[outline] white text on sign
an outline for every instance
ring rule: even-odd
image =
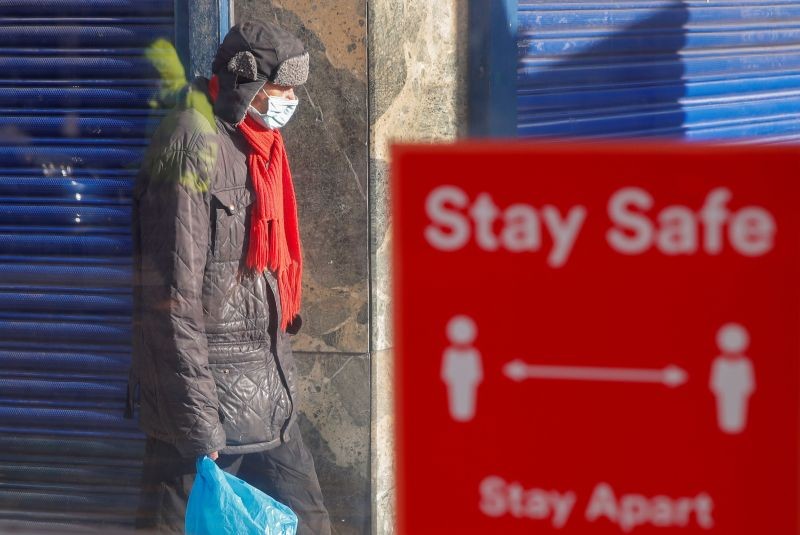
[[[714,527],[713,510],[713,500],[705,492],[693,497],[671,497],[664,495],[649,497],[639,494],[616,494],[609,483],[597,483],[584,509],[584,520],[589,523],[605,521],[618,525],[621,530],[627,533],[641,526],[650,525],[655,527],[668,528],[696,526],[707,531]],[[548,521],[554,529],[563,529],[573,516],[578,497],[574,491],[560,491],[535,488],[526,489],[517,482],[508,482],[497,476],[487,476],[480,484],[480,511],[488,517],[497,518],[508,516],[519,519]]]
[[[670,205],[654,213],[655,198],[647,190],[629,186],[613,193],[608,201],[607,214],[612,224],[606,234],[606,241],[613,250],[624,255],[640,255],[654,248],[664,255],[719,255],[728,247],[737,254],[748,257],[764,256],[774,248],[777,226],[774,216],[767,210],[758,206],[746,206],[734,211],[726,207],[734,196],[729,189],[721,187],[710,190],[698,209],[683,205]],[[451,252],[459,250],[474,242],[481,249],[488,252],[503,250],[514,253],[543,253],[548,241],[547,264],[557,269],[567,263],[589,214],[586,207],[577,204],[566,210],[547,204],[537,207],[521,202],[500,208],[489,193],[481,192],[473,199],[459,187],[445,184],[430,192],[426,200],[426,210],[429,220],[424,232],[427,242],[437,250]]]

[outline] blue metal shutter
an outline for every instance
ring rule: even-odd
[[[594,138],[658,136],[700,140],[726,140],[751,139],[761,142],[787,142],[800,139],[800,3],[796,0],[632,0],[608,2],[577,0],[519,0],[518,134],[522,137],[563,136]]]
[[[0,0],[0,521],[28,523],[131,524],[136,509],[143,440],[133,421],[122,419],[130,351],[131,277],[130,192],[148,133],[160,118],[149,104],[159,90],[158,75],[142,52],[159,37],[174,40],[173,0]]]

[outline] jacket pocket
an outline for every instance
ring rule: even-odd
[[[223,261],[240,260],[245,250],[246,240],[248,233],[246,229],[249,225],[249,206],[253,203],[254,197],[248,188],[242,187],[212,192],[212,214],[210,246],[214,258]]]
[[[273,359],[268,346],[264,340],[260,340],[248,339],[243,337],[236,340],[224,341],[217,340],[213,341],[209,340],[208,347],[208,357],[209,365],[214,366],[238,366],[242,364],[267,362],[271,362]]]
[[[209,365],[216,381],[220,413],[229,446],[239,446],[270,442],[279,438],[282,426],[289,417],[291,410],[288,397],[281,383],[274,361],[261,360],[252,362],[232,363],[220,363]]]

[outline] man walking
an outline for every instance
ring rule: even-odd
[[[294,188],[280,128],[290,119],[298,103],[293,88],[307,81],[308,56],[299,40],[276,25],[246,22],[231,29],[219,49],[212,66],[214,77],[195,81],[155,133],[134,189],[134,325],[132,386],[138,385],[140,394],[140,426],[147,435],[141,502],[137,528],[183,533],[184,514],[198,456],[208,455],[227,471],[234,474],[290,507],[299,517],[298,534],[330,534],[330,523],[323,502],[312,458],[305,447],[296,420],[297,395],[294,364],[288,337],[299,330],[302,258]]]

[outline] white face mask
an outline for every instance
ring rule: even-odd
[[[248,110],[251,116],[269,129],[278,129],[284,126],[290,119],[294,113],[299,103],[298,99],[288,99],[280,97],[268,96],[268,110],[264,113],[260,112],[251,105]]]

